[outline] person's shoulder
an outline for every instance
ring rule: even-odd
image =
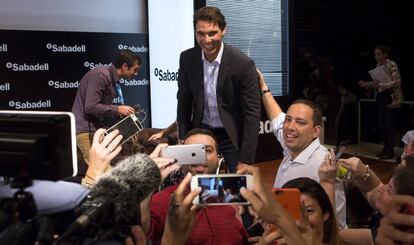
[[[109,66],[105,66],[101,65],[103,66],[97,66],[90,70],[91,73],[110,73],[111,67]]]
[[[395,61],[391,59],[387,59],[387,63],[394,65],[396,65],[396,62]]]
[[[325,155],[329,153],[329,150],[322,144],[320,144],[316,151],[321,155],[324,157],[325,157]]]
[[[387,60],[385,64],[386,67],[390,69],[392,69],[398,67],[397,64],[394,60],[388,59]]]
[[[313,144],[316,144],[315,146],[314,153],[313,151],[312,157],[318,161],[324,161],[326,154],[330,153],[329,152],[327,148],[319,142],[313,142],[314,143],[310,145],[307,147],[312,147]],[[318,143],[320,144],[318,145],[317,145]]]
[[[178,184],[176,184],[171,186],[170,186],[158,192],[153,195],[153,200],[155,197],[155,199],[159,198],[164,199],[162,198],[168,197],[169,200],[170,195],[178,188]]]
[[[110,68],[103,66],[99,66],[92,69],[85,74],[84,77],[96,77],[100,76],[105,77],[109,77],[110,75]]]
[[[224,43],[224,46],[223,55],[231,55],[235,58],[236,58],[240,61],[252,62],[253,60],[248,56],[237,48],[232,46],[232,45]]]
[[[192,56],[197,55],[197,54],[201,56],[201,49],[196,46],[197,47],[193,47],[188,49],[181,52],[181,56]]]

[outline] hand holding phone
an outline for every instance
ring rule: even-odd
[[[338,161],[344,152],[346,148],[345,146],[340,146],[337,152],[336,151],[335,160]]]
[[[240,195],[240,188],[243,187],[250,189],[252,188],[253,180],[252,175],[226,174],[219,175],[197,175],[192,177],[191,184],[191,189],[193,190],[201,186],[201,193],[192,201],[196,205],[233,205],[237,204],[242,205],[246,205],[249,203]]]
[[[338,166],[337,175],[339,177],[344,177],[348,175],[349,171],[349,170],[344,167],[340,165]],[[340,146],[337,152],[336,153],[335,157],[336,161],[338,161],[345,150],[346,149],[345,146]]]
[[[92,144],[89,153],[89,160],[88,164],[89,166],[86,174],[93,179],[98,179],[99,176],[104,173],[107,168],[114,157],[118,155],[122,149],[119,145],[122,139],[122,137],[118,135],[117,131],[113,131],[105,136],[106,130],[101,128],[94,133]]]

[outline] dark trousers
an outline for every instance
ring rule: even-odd
[[[383,96],[379,93],[377,98],[378,108],[378,124],[382,134],[384,140],[384,144],[383,153],[393,153],[394,151],[395,134],[397,118],[399,114],[399,108],[391,108],[387,107],[389,101],[387,97]]]
[[[224,157],[225,161],[225,162],[231,173],[235,173],[236,172],[236,168],[239,160],[239,152],[234,145],[228,135],[225,129],[223,128],[215,128],[208,126],[210,125],[201,124],[201,128],[210,130],[214,134],[218,141],[219,147],[218,152]]]

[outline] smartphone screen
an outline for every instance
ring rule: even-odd
[[[247,203],[245,199],[241,196],[240,192],[240,188],[243,187],[247,188],[247,183],[246,176],[231,176],[225,177],[222,176],[218,177],[202,177],[198,178],[198,186],[200,186],[202,190],[199,196],[199,205],[208,204],[213,204],[242,203]]]
[[[106,133],[107,134],[111,132],[116,129],[118,129],[120,134],[123,136],[122,141],[119,143],[121,144],[125,143],[127,141],[140,131],[141,129],[143,129],[138,126],[138,120],[135,115],[131,115],[123,119],[116,124],[109,128]]]

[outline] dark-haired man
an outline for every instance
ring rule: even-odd
[[[193,23],[198,46],[182,52],[180,58],[177,99],[177,121],[179,132],[179,137],[183,138],[192,128],[203,128],[211,130],[219,140],[219,151],[224,157],[231,172],[235,172],[238,162],[254,163],[260,123],[260,102],[256,71],[254,62],[244,54],[232,47],[223,43],[223,38],[226,32],[226,20],[218,8],[206,6],[196,11],[194,15]]]
[[[270,121],[273,132],[282,146],[284,157],[277,172],[274,187],[281,188],[287,181],[301,177],[309,177],[319,182],[318,170],[320,166],[324,161],[326,155],[330,153],[324,146],[320,144],[319,138],[322,120],[322,112],[318,105],[313,102],[306,100],[296,100],[288,109],[286,113],[283,112],[273,97],[267,85],[261,72],[257,70],[259,77],[259,86],[262,93],[262,101],[267,114]],[[346,227],[346,202],[343,183],[338,178],[335,184],[335,201],[337,218],[341,228]]]
[[[120,79],[132,79],[139,71],[141,63],[141,58],[136,54],[129,50],[123,50],[116,55],[110,67],[97,67],[85,74],[81,80],[76,95],[72,110],[75,116],[77,140],[77,144],[83,155],[87,163],[89,159],[89,151],[91,144],[91,139],[96,129],[102,127],[111,125],[103,125],[103,121],[108,118],[120,116],[127,116],[136,112],[133,108],[124,104],[121,88],[119,82]],[[118,96],[118,105],[113,105],[113,100]]]

